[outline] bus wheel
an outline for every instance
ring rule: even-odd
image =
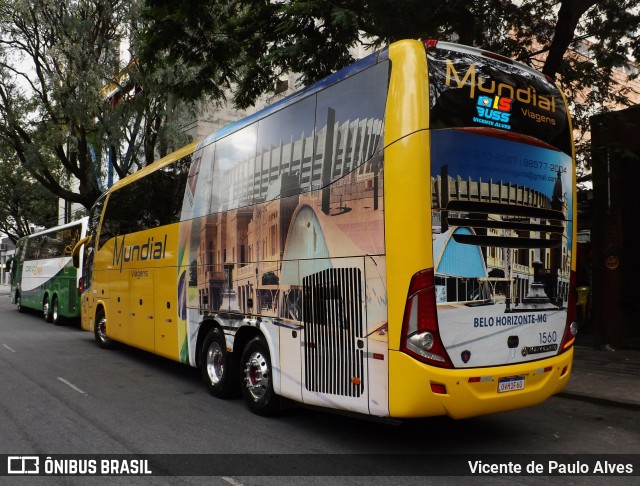
[[[43,304],[43,315],[45,322],[50,323],[53,321],[52,316],[51,310],[49,302],[49,297],[50,296],[46,295]]]
[[[113,346],[113,342],[107,335],[107,322],[106,317],[103,310],[99,310],[96,316],[96,323],[94,332],[96,341],[101,348],[108,349]]]
[[[223,333],[218,327],[207,335],[203,345],[200,359],[202,376],[210,393],[219,398],[227,398],[233,396],[237,389],[238,380],[237,365],[236,361],[226,348],[226,341]]]
[[[256,414],[265,416],[274,415],[279,409],[279,398],[275,393],[273,389],[272,370],[268,348],[264,340],[260,337],[256,337],[248,343],[243,352],[241,361],[242,367],[242,373],[241,388],[244,399],[249,409]]]
[[[15,300],[18,312],[22,313],[23,311],[24,313],[24,309],[21,304],[21,297],[19,293],[16,293],[16,295]]]
[[[59,313],[59,307],[57,297],[54,297],[52,301],[51,308],[51,316],[52,322],[56,325],[60,325],[61,323],[61,319]]]

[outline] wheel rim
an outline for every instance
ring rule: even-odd
[[[109,338],[107,337],[106,330],[106,317],[102,316],[99,321],[98,321],[96,330],[98,338],[99,338],[102,343],[106,343],[107,342]]]
[[[44,303],[43,308],[43,315],[46,321],[47,318],[48,320],[49,314],[49,304],[48,300]]]
[[[58,321],[58,309],[57,300],[54,300],[52,308],[53,308],[53,312],[52,317],[53,321],[56,322]]]
[[[214,385],[220,382],[224,373],[224,354],[218,342],[212,342],[207,351],[206,360],[205,364],[209,380]]]
[[[255,400],[261,400],[265,395],[269,387],[269,370],[266,357],[261,352],[254,352],[247,362],[245,369],[245,378],[246,388],[254,399]]]

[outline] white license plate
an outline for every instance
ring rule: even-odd
[[[521,390],[525,388],[525,381],[524,377],[520,376],[518,377],[512,377],[500,379],[498,385],[498,393],[507,392],[518,390]]]

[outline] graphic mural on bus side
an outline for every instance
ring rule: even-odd
[[[196,150],[184,198],[179,237],[178,268],[180,360],[194,364],[198,325],[206,315],[214,316],[229,326],[238,326],[245,316],[257,316],[277,325],[309,329],[318,323],[328,332],[347,333],[362,337],[373,327],[385,326],[386,321],[383,214],[382,137],[388,66],[383,63],[217,140],[213,136],[203,141]],[[323,384],[308,380],[317,391],[331,393]],[[321,357],[309,355],[308,368]],[[353,365],[356,369],[363,358],[355,356]],[[367,104],[357,99],[367,97]]]

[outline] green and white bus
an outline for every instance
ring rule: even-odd
[[[78,318],[80,314],[79,296],[81,289],[81,271],[74,268],[71,259],[72,250],[75,244],[86,235],[88,217],[76,221],[29,235],[20,239],[16,246],[16,255],[12,264],[11,299],[21,312],[27,308],[40,311],[47,322],[52,322],[57,325],[61,323],[62,318]]]

